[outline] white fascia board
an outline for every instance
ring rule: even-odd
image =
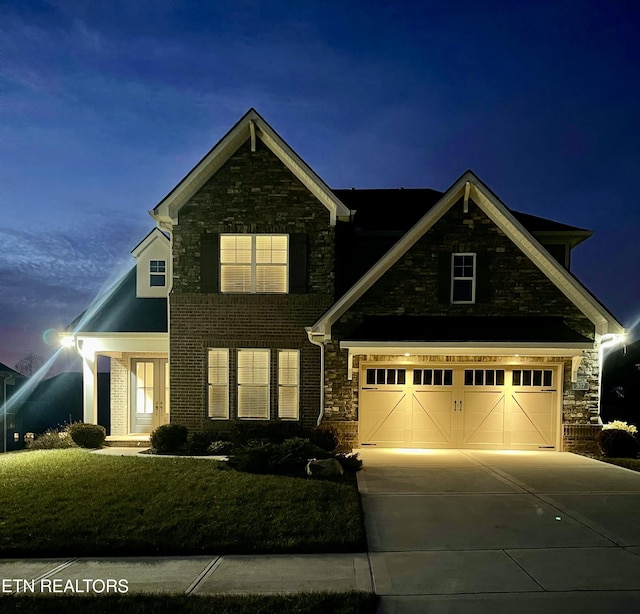
[[[440,354],[453,355],[510,356],[570,356],[580,355],[583,350],[589,350],[594,348],[594,343],[552,343],[488,342],[484,343],[472,342],[397,342],[340,341],[340,349],[348,349],[350,354],[357,355],[369,354],[392,355],[398,354],[425,355]]]
[[[169,352],[169,333],[81,333],[76,336],[76,350],[81,356],[92,359],[99,354],[129,352]]]
[[[150,213],[159,224],[176,224],[179,210],[251,136],[252,124],[257,136],[310,191],[330,212],[331,225],[335,225],[337,218],[349,219],[350,211],[333,193],[329,188],[271,127],[255,110],[251,109],[210,151],[169,194]]]
[[[489,217],[554,284],[595,326],[597,334],[605,334],[609,333],[624,334],[624,328],[608,310],[602,305],[555,259],[548,252],[491,192],[475,175],[471,185],[471,195],[474,201]]]
[[[326,339],[331,338],[331,326],[385,273],[433,226],[456,201],[462,195],[467,178],[465,174],[444,194],[437,204],[433,207],[367,272],[312,326],[312,333],[323,333]]]
[[[267,123],[262,120],[256,123],[257,134],[260,139],[330,212],[331,225],[335,225],[337,219],[349,219],[351,212],[333,193],[327,185],[287,144]]]
[[[153,228],[147,235],[131,252],[132,256],[137,258],[153,243],[158,240],[163,242],[168,248],[169,244],[169,240],[167,236],[158,228]]]
[[[312,333],[323,333],[326,339],[331,339],[331,326],[444,215],[463,194],[468,181],[471,187],[471,196],[476,203],[487,215],[577,307],[594,324],[597,334],[617,333],[624,334],[624,328],[570,273],[563,268],[515,218],[503,203],[497,199],[472,171],[466,171],[444,194],[437,203],[365,274],[312,326]]]

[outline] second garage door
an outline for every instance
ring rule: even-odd
[[[366,365],[362,368],[359,413],[359,436],[361,445],[390,447],[505,449],[555,449],[558,426],[558,365],[539,368],[503,366],[488,368],[472,366],[415,367],[379,365]]]

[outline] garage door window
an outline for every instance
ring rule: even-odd
[[[544,370],[524,369],[522,370],[513,370],[512,375],[512,382],[513,386],[537,387],[553,385],[553,370]]]
[[[413,374],[413,381],[414,385],[437,386],[449,386],[453,385],[453,369],[414,369]]]
[[[504,377],[505,371],[502,369],[465,369],[464,374],[464,386],[504,386]]]
[[[370,368],[366,370],[366,383],[369,385],[376,385],[374,384],[383,385],[404,385],[406,381],[406,369],[384,368],[380,368],[376,369]]]

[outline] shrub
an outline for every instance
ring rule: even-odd
[[[329,424],[323,424],[312,428],[309,432],[309,440],[315,445],[327,451],[331,452],[337,449],[341,442],[341,434],[338,428]]]
[[[232,453],[235,447],[231,442],[227,441],[218,440],[212,442],[207,449],[207,453],[213,455],[227,456]]]
[[[66,431],[61,432],[56,429],[48,429],[46,432],[36,437],[33,441],[29,443],[28,448],[32,450],[59,449],[77,447],[74,442]]]
[[[65,429],[75,444],[83,448],[91,448],[89,449],[101,448],[106,438],[106,431],[104,427],[99,425],[91,424],[81,422],[77,422],[70,425]]]
[[[302,474],[307,461],[311,458],[330,458],[330,454],[314,445],[307,439],[297,437],[286,440],[279,444],[270,443],[254,447],[247,447],[240,449],[229,459],[228,464],[231,468],[245,472],[267,474]]]
[[[603,425],[602,429],[605,430],[613,429],[625,431],[633,435],[636,435],[638,430],[636,426],[627,424],[627,422],[616,420]]]
[[[164,453],[175,452],[185,444],[187,440],[188,432],[185,426],[174,424],[166,424],[160,426],[153,431],[150,438],[152,447],[159,452]]]
[[[243,445],[252,440],[266,440],[272,443],[278,444],[288,439],[302,435],[302,427],[296,422],[261,422],[257,423],[238,420],[232,423],[230,435],[230,439],[235,443]]]
[[[206,454],[210,445],[215,440],[215,434],[210,431],[195,431],[188,434],[186,442],[187,451],[192,454]]]
[[[361,470],[363,462],[359,457],[359,453],[351,453],[349,454],[336,454],[334,457],[339,461],[343,468],[345,472],[354,473]]]
[[[603,455],[607,457],[628,458],[636,458],[640,449],[640,445],[636,439],[630,432],[620,429],[608,428],[602,430],[597,437],[598,445]]]

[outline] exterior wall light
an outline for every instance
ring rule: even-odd
[[[73,335],[65,334],[61,333],[60,335],[59,333],[60,346],[70,348],[75,346],[75,338]]]

